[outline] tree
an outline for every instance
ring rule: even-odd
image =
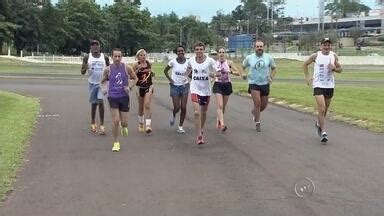
[[[124,2],[118,2],[113,5],[108,7],[106,11],[108,15],[109,29],[114,33],[113,38],[108,39],[114,47],[121,47],[124,51],[130,55],[133,55],[137,49],[145,47],[146,49],[150,49],[154,46],[151,41],[155,41],[156,35],[151,29],[152,26],[150,14],[148,10],[141,11],[136,7]]]
[[[59,22],[63,28],[62,30],[56,28],[56,31],[61,31],[65,35],[60,36],[64,38],[63,45],[59,47],[59,52],[67,54],[79,54],[82,52],[89,52],[90,39],[95,38],[103,42],[104,41],[103,34],[107,27],[107,21],[103,17],[103,13],[101,10],[100,6],[93,2],[87,1],[69,1],[62,3],[58,4],[57,8],[60,12],[62,14],[62,18]]]
[[[242,28],[247,30],[247,32],[253,33],[260,36],[264,33],[271,32],[271,24],[269,19],[273,13],[273,19],[277,19],[278,17],[283,16],[284,7],[285,1],[283,0],[274,0],[268,1],[270,5],[265,4],[263,0],[241,0],[242,5],[237,6],[232,12],[233,18],[237,20],[247,20],[247,22],[242,22]]]
[[[359,14],[363,12],[363,13],[368,14],[368,13],[371,8],[365,5],[358,2],[347,0],[342,0],[338,1],[335,1],[332,3],[327,4],[325,8],[325,12],[327,15],[336,16],[340,18],[347,17],[348,14]]]
[[[152,26],[151,28],[153,32],[157,35],[155,40],[154,49],[154,50],[163,51],[167,51],[172,50],[179,44],[180,34],[182,34],[186,26],[181,25],[178,16],[173,12],[169,14],[158,15],[158,16],[152,18]]]
[[[228,37],[233,31],[237,30],[238,22],[234,17],[229,14],[224,14],[223,11],[217,11],[216,15],[215,16],[214,15],[210,24],[210,28],[218,35],[224,37]]]
[[[2,53],[3,42],[11,42],[13,38],[13,33],[19,26],[11,21],[11,13],[9,1],[5,0],[4,1],[0,1],[0,56]]]
[[[11,22],[12,22],[19,26],[13,32],[13,40],[18,56],[21,51],[25,48],[32,50],[37,44],[39,36],[41,33],[41,22],[38,16],[39,10],[40,10],[37,6],[32,3],[13,2],[9,5],[12,9],[11,14]]]

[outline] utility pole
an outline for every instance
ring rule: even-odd
[[[299,22],[300,24],[300,35],[303,35],[303,26],[304,20],[303,22],[304,18],[302,17],[301,17]]]
[[[273,15],[273,0],[271,0],[270,5],[271,3],[271,33],[273,33],[274,20]]]
[[[325,4],[324,0],[319,0],[319,15],[318,28],[318,32],[319,32],[321,31],[319,30],[324,31],[324,10]],[[321,25],[321,29],[320,27]]]

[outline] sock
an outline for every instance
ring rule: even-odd
[[[139,123],[144,123],[144,116],[138,116],[138,119]]]
[[[145,122],[146,122],[146,126],[151,126],[151,119],[146,119]]]

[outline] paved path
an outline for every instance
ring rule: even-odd
[[[87,101],[87,88],[85,80],[55,80],[0,78],[0,89],[41,98],[42,111],[36,129],[13,191],[0,209],[0,216],[53,216],[91,215],[96,216],[147,215],[181,216],[234,215],[245,216],[293,215],[297,216],[322,215],[382,215],[384,211],[384,136],[337,122],[329,122],[328,127],[330,141],[327,146],[320,145],[313,126],[313,116],[271,105],[263,115],[263,132],[256,133],[250,115],[251,99],[235,96],[231,97],[226,116],[229,129],[226,134],[219,133],[214,127],[214,99],[211,104],[205,131],[207,144],[201,149],[194,144],[194,137],[191,106],[188,111],[188,119],[185,124],[187,134],[179,135],[168,123],[171,103],[166,85],[156,87],[153,105],[153,134],[149,136],[136,132],[137,111],[136,99],[132,100],[132,111],[130,115],[130,136],[123,140],[121,153],[111,153],[111,136],[99,136],[88,132],[89,108]],[[311,178],[317,187],[312,197],[301,199],[294,194],[293,185],[305,176]],[[106,112],[107,126],[110,126],[110,115]]]

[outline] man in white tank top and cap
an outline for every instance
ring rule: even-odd
[[[313,54],[304,62],[303,68],[307,85],[312,85],[315,98],[317,104],[318,114],[318,118],[315,124],[316,129],[322,143],[326,143],[328,141],[328,137],[325,128],[325,117],[326,115],[333,96],[335,85],[334,73],[342,73],[342,68],[337,55],[332,50],[332,43],[330,38],[323,38],[321,41],[320,51]],[[314,63],[314,67],[313,76],[309,76],[308,67],[311,63]]]
[[[81,74],[84,75],[88,72],[89,94],[89,101],[91,104],[91,124],[90,128],[91,132],[96,133],[97,129],[101,135],[105,135],[104,118],[104,103],[103,99],[104,97],[101,90],[100,85],[101,78],[105,67],[109,65],[109,60],[108,56],[100,52],[100,42],[96,39],[91,41],[90,53],[83,58],[83,62],[81,70]],[[95,120],[97,107],[99,107],[99,118],[100,124],[98,129]]]

